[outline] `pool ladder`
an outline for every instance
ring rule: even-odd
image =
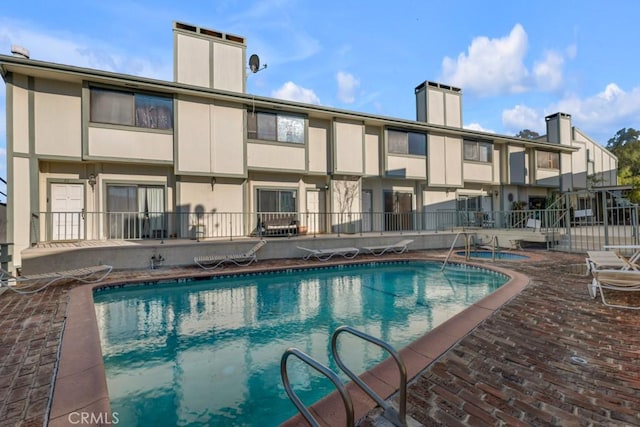
[[[404,363],[395,349],[385,342],[348,326],[342,326],[333,331],[331,342],[332,355],[340,369],[384,410],[382,416],[395,426],[406,426],[406,393],[407,375]],[[378,346],[390,353],[398,366],[400,374],[399,397],[399,412],[376,393],[344,364],[338,353],[337,344],[338,336],[342,333],[348,333]],[[346,425],[350,427],[354,425],[354,412],[352,399],[344,384],[335,372],[300,350],[292,347],[286,350],[281,359],[280,370],[283,383],[286,393],[301,414],[312,427],[316,427],[320,425],[303,403],[292,388],[288,377],[287,366],[287,361],[290,356],[295,356],[328,378],[334,384],[340,395],[346,411]]]
[[[450,249],[444,262],[442,266],[441,271],[445,271],[444,270],[454,249],[459,237],[462,236],[465,238],[464,245],[465,258],[468,262],[470,258],[470,242],[473,236],[466,232],[458,232],[455,237],[451,245]]]

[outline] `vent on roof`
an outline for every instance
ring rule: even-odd
[[[227,40],[239,43],[244,43],[244,39],[241,37],[236,36],[228,34],[226,34],[225,37]]]
[[[223,34],[220,32],[215,31],[206,29],[204,28],[200,28],[200,33],[206,35],[218,38],[223,38]]]
[[[175,28],[193,32],[197,32],[197,27],[190,25],[182,23],[176,22],[175,24]]]
[[[21,46],[16,45],[12,45],[11,48],[11,53],[15,56],[24,58],[29,59],[30,55],[29,50]]]

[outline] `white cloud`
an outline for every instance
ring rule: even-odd
[[[320,100],[313,90],[301,87],[290,81],[288,81],[281,87],[273,91],[271,95],[273,97],[286,100],[301,102],[311,104],[320,104]]]
[[[601,128],[610,126],[633,127],[640,116],[640,87],[636,87],[627,92],[614,83],[609,83],[603,91],[592,96],[582,99],[576,96],[570,96],[549,107],[549,111],[558,111],[571,113],[574,124],[579,122],[579,127],[586,131],[600,132]]]
[[[544,60],[535,63],[533,69],[533,74],[539,89],[546,91],[552,91],[560,88],[563,82],[563,77],[562,68],[564,61],[563,57],[554,51],[548,51],[545,56]]]
[[[578,49],[576,44],[570,44],[565,50],[566,55],[568,59],[574,59],[577,57]]]
[[[502,122],[504,127],[516,133],[521,130],[527,129],[537,131],[538,133],[545,134],[547,129],[541,130],[544,125],[544,121],[541,113],[532,108],[522,105],[517,105],[513,108],[508,110],[504,110],[502,114]]]
[[[466,129],[491,133],[495,133],[495,131],[490,129],[485,128],[481,125],[478,123],[476,123],[475,122],[462,126]]]
[[[355,101],[355,90],[360,86],[360,81],[351,74],[345,72],[339,71],[336,76],[337,81],[338,85],[338,99],[343,102],[350,104]]]
[[[524,57],[527,50],[527,35],[524,29],[520,24],[516,24],[507,37],[491,39],[483,36],[474,38],[466,53],[460,53],[457,59],[445,57],[442,64],[444,81],[467,90],[471,90],[483,95],[492,95],[506,92],[511,93],[519,93],[525,91],[523,83],[528,76],[528,72],[523,62]]]
[[[154,60],[146,58],[136,58],[125,52],[100,40],[91,39],[78,34],[51,31],[46,33],[30,27],[30,23],[0,19],[0,51],[8,53],[12,44],[17,44],[28,49],[32,59],[96,69],[137,75],[166,80],[171,80],[173,75],[171,57]]]

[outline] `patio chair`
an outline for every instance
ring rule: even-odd
[[[603,269],[636,270],[637,267],[624,258],[612,251],[588,251],[586,260],[587,268],[587,275],[593,268],[598,269]]]
[[[242,253],[217,255],[203,256],[194,257],[194,261],[197,265],[206,270],[214,269],[226,263],[233,263],[239,266],[247,266],[254,262],[257,262],[257,251],[263,247],[267,242],[265,240],[261,240],[246,252]]]
[[[412,240],[406,239],[393,244],[386,245],[372,246],[363,247],[363,250],[375,256],[380,256],[388,252],[392,252],[398,254],[405,253],[408,249],[408,245],[414,241]]]
[[[589,295],[595,299],[599,290],[603,304],[610,307],[636,309],[640,309],[640,306],[634,306],[614,304],[609,303],[605,300],[604,289],[619,291],[636,291],[640,292],[640,271],[634,270],[597,269],[595,265],[591,265],[591,273],[593,277],[592,282],[588,285]]]
[[[303,257],[304,260],[309,260],[312,256],[321,261],[326,261],[333,257],[338,255],[348,259],[352,259],[356,257],[359,253],[359,249],[352,247],[335,248],[325,249],[311,249],[303,247],[298,246],[298,249],[305,251],[306,253]]]
[[[56,272],[28,275],[15,276],[3,269],[0,269],[0,285],[6,285],[10,289],[18,293],[26,294],[38,292],[57,281],[66,279],[75,280],[85,283],[96,283],[101,281],[112,271],[113,267],[109,265],[98,265],[82,268]],[[36,285],[40,287],[33,289],[29,288]]]

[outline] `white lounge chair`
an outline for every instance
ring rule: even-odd
[[[591,273],[593,277],[592,283],[588,285],[589,294],[594,299],[597,295],[599,290],[603,304],[611,307],[637,309],[640,309],[640,307],[615,304],[610,304],[605,300],[604,289],[619,291],[636,291],[640,292],[640,271],[634,270],[598,269],[595,265],[591,265]]]
[[[15,292],[24,294],[37,292],[57,281],[65,279],[70,279],[80,281],[84,283],[96,283],[101,281],[112,271],[113,267],[109,265],[98,265],[89,267],[63,271],[38,274],[15,276],[3,269],[0,269],[0,283],[7,286]],[[39,286],[33,290],[32,286]]]
[[[327,249],[312,249],[298,246],[298,249],[305,251],[306,253],[303,257],[304,261],[310,259],[312,256],[319,260],[324,261],[328,260],[334,256],[339,255],[345,258],[350,259],[355,258],[359,253],[359,249],[354,247],[333,248]]]
[[[406,239],[393,244],[386,245],[372,246],[363,247],[363,250],[375,256],[380,256],[388,252],[392,252],[398,254],[405,253],[408,249],[408,245],[414,241],[412,240]]]
[[[214,269],[226,263],[233,263],[239,266],[247,266],[254,262],[257,262],[257,251],[266,244],[266,240],[261,240],[245,253],[217,255],[203,256],[194,257],[194,261],[197,265],[206,270]]]
[[[588,251],[586,260],[587,266],[587,274],[593,269],[614,269],[625,270],[636,269],[636,267],[624,258],[612,251]]]

